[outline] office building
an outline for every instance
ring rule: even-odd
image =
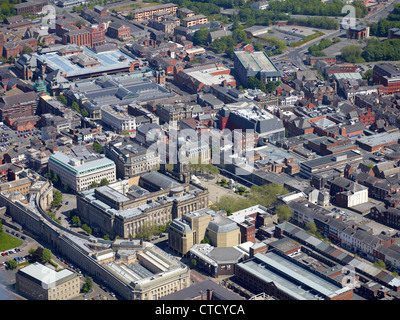
[[[382,93],[387,94],[393,94],[400,91],[400,69],[392,64],[384,62],[384,63],[376,64],[373,69],[373,81],[374,83],[383,85],[384,87],[379,89]]]
[[[357,163],[361,162],[363,158],[361,154],[353,150],[350,150],[345,152],[323,156],[318,158],[306,161],[300,163],[300,175],[306,178],[311,178],[315,174],[320,173],[334,169],[343,169],[348,164]]]
[[[74,191],[78,193],[89,189],[93,183],[101,184],[100,183],[103,179],[107,179],[108,182],[114,182],[116,179],[116,167],[113,161],[105,157],[90,152],[83,146],[78,146],[71,149],[69,153],[65,153],[57,151],[49,157],[48,169],[59,177],[60,181],[63,185],[67,185]]]
[[[128,110],[126,106],[120,106],[116,105],[112,106],[106,105],[101,107],[101,118],[103,123],[112,129],[120,133],[132,133],[136,131],[136,118],[128,114]]]
[[[114,242],[118,247],[116,252],[111,252],[105,250],[104,255],[105,258],[110,257],[103,265],[105,269],[131,288],[133,300],[158,300],[165,296],[175,293],[190,286],[190,268],[175,258],[154,245],[140,240],[129,240],[121,239]]]
[[[158,168],[160,163],[160,156],[154,151],[149,150],[145,147],[134,142],[127,138],[119,139],[112,141],[105,145],[103,149],[106,156],[108,158],[115,162],[116,166],[117,176],[118,178],[127,179],[139,176],[143,174],[154,170]]]
[[[193,245],[198,244],[205,238],[207,228],[211,218],[211,213],[214,213],[214,211],[208,208],[204,208],[190,213],[183,214],[181,218],[173,220],[168,230],[168,247],[182,255],[186,255]]]
[[[37,300],[68,300],[77,297],[80,293],[80,279],[77,273],[72,272],[68,269],[64,269],[60,271],[56,271],[48,267],[36,262],[18,270],[16,274],[16,282],[15,287],[18,292],[30,299]]]

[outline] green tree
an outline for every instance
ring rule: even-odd
[[[141,228],[139,232],[136,234],[135,238],[139,239],[150,240],[157,234],[159,233],[159,229],[157,225],[152,224],[148,222],[146,222]]]
[[[352,45],[344,47],[341,50],[341,55],[344,60],[351,63],[357,63],[362,62],[365,60],[361,57],[362,51],[362,50],[360,46],[355,45]]]
[[[105,178],[103,178],[100,182],[100,186],[105,186],[109,184],[109,181]]]
[[[68,102],[65,96],[61,94],[57,96],[57,100],[61,102],[62,104],[67,105],[68,103]]]
[[[57,174],[53,173],[52,180],[53,184],[56,185],[60,182]]]
[[[94,142],[93,145],[93,150],[97,153],[102,154],[103,152],[103,148],[98,142]]]
[[[79,217],[80,216],[74,215],[71,219],[72,224],[77,227],[80,227],[81,225],[81,221]]]
[[[205,28],[201,28],[194,33],[193,38],[193,44],[196,45],[205,46],[207,43],[208,36],[210,32],[209,29]]]
[[[203,240],[201,240],[201,244],[202,243],[210,244],[210,239],[206,236],[205,235]]]
[[[11,269],[11,270],[16,268],[18,264],[17,263],[15,260],[8,260],[6,263],[8,268]]]
[[[99,183],[95,181],[93,181],[89,186],[90,190],[91,188],[95,188],[98,187]]]
[[[81,115],[84,117],[89,117],[89,112],[84,108],[82,108],[81,111]]]
[[[286,205],[283,204],[276,207],[275,212],[277,215],[280,222],[287,221],[291,218],[292,214],[292,212],[290,208]]]
[[[53,200],[51,206],[54,208],[58,206],[62,203],[62,194],[59,190],[55,189],[53,189]]]
[[[85,282],[82,286],[82,291],[85,293],[87,293],[91,291],[93,287],[93,279],[91,277],[87,276],[85,278]]]
[[[47,263],[47,262],[51,261],[52,255],[52,253],[50,249],[44,248],[42,252],[41,258],[41,262],[43,263]]]
[[[314,235],[317,233],[317,228],[315,223],[311,221],[312,222],[308,222],[305,226],[305,230],[310,233]]]
[[[374,266],[378,268],[383,270],[386,269],[386,264],[381,260],[376,260],[378,261],[374,262]]]
[[[257,51],[263,51],[263,46],[262,44],[258,42],[254,42],[253,45],[253,46],[256,52]]]
[[[91,233],[92,235],[92,230],[87,224],[83,224],[81,227],[84,231],[90,235]]]
[[[77,102],[73,102],[71,106],[71,109],[75,110],[76,112],[80,113],[80,109],[78,104]]]
[[[51,173],[50,171],[45,174],[46,179],[51,180],[52,180],[52,171]]]
[[[373,69],[369,69],[365,71],[362,76],[363,76],[364,79],[368,80],[372,80],[373,74]]]

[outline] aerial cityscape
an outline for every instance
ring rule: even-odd
[[[202,315],[245,315],[244,304],[288,300],[400,300],[400,0],[152,0],[0,0],[0,300],[116,300],[157,301],[153,315],[190,317],[195,311]],[[202,305],[196,311],[180,304],[168,308],[168,302],[179,301],[218,301],[222,304]]]

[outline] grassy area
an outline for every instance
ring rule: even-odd
[[[304,37],[303,39],[297,42],[292,42],[290,43],[290,47],[295,47],[300,46],[308,42],[324,35],[326,35],[323,32],[319,31],[315,33]]]
[[[123,5],[119,7],[112,8],[112,11],[118,12],[122,12],[131,11],[135,9],[137,9],[151,6],[160,5],[160,3],[156,2],[150,2],[152,3],[146,2],[148,3],[142,2],[138,3],[137,1],[136,3],[125,5]]]
[[[19,246],[23,243],[22,240],[16,238],[4,232],[0,232],[0,252],[14,248]]]

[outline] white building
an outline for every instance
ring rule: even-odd
[[[127,107],[115,106],[103,106],[101,109],[102,121],[113,129],[120,131],[134,132],[136,129],[136,118],[128,114]]]
[[[74,191],[79,192],[89,189],[89,188],[93,182],[100,183],[103,179],[107,179],[110,183],[116,181],[116,166],[113,161],[105,157],[90,152],[82,146],[72,148],[69,154],[57,151],[52,155],[50,156],[48,164],[49,171],[57,174],[62,184],[67,185]]]

